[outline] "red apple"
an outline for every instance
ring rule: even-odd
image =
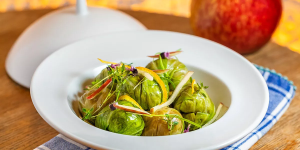
[[[281,0],[193,0],[191,6],[191,25],[195,34],[195,35],[206,38],[224,45],[234,50],[239,53],[243,54],[253,52],[257,50],[269,41],[279,21],[281,15],[282,9]]]

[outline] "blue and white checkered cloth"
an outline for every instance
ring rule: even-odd
[[[270,99],[269,107],[265,116],[259,125],[253,131],[243,138],[235,143],[229,146],[222,149],[223,150],[243,150],[248,149],[258,141],[262,136],[266,134],[279,119],[287,109],[295,93],[296,88],[291,81],[288,81],[286,77],[283,77],[279,74],[272,70],[255,65],[262,75],[266,81],[268,87]],[[88,147],[78,143],[60,134],[55,137],[49,141],[38,147],[34,150],[59,150],[63,149],[80,150],[93,150]]]

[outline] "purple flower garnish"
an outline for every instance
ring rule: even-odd
[[[135,69],[132,65],[131,68],[127,68],[126,66],[126,70],[131,71],[133,71]]]
[[[133,75],[134,76],[138,75],[138,71],[135,67],[132,71]]]
[[[184,130],[184,133],[190,132],[189,131],[191,124],[189,124],[187,128],[187,129]]]
[[[163,52],[159,55],[164,59],[169,59],[170,57],[170,53],[168,52]]]
[[[111,66],[110,67],[114,69],[118,66],[120,66],[120,64],[111,64]]]
[[[109,105],[109,108],[113,111],[117,108],[115,107],[114,107],[113,103]]]

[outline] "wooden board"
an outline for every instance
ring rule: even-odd
[[[22,31],[38,18],[53,10],[33,10],[29,11],[15,12],[0,13],[0,149],[32,149],[46,142],[58,134],[58,133],[43,120],[36,111],[31,101],[29,90],[13,82],[6,73],[4,65],[7,54],[13,44]],[[287,111],[270,131],[254,145],[251,149],[300,149],[300,99],[298,90],[295,97]],[[254,63],[273,69],[287,77],[291,80],[300,88],[300,54],[291,51],[272,42],[270,42],[258,52],[244,56],[249,60]],[[192,31],[187,18],[141,12],[123,11],[137,19],[145,25],[149,29],[162,30],[166,30],[192,34]]]

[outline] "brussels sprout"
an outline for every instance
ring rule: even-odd
[[[134,135],[138,136],[141,135],[145,125],[143,118],[139,115],[127,112],[121,109],[111,110],[109,106],[107,106],[101,111],[100,111],[97,117],[95,122],[95,126],[101,129],[110,131],[116,133],[118,133],[128,135]],[[130,102],[121,100],[117,102],[121,105],[129,106],[134,107]]]
[[[80,97],[79,102],[79,108],[83,116],[87,115],[86,112],[83,112],[83,108],[87,110],[91,110],[91,112],[89,113],[96,114],[100,111],[100,110],[116,99],[115,95],[113,95],[103,104],[103,103],[107,97],[109,93],[110,89],[106,87],[96,97],[92,99],[87,99],[86,97],[93,93],[96,89],[89,90],[87,91]],[[102,106],[100,105],[104,105]],[[101,109],[99,108],[101,107]]]
[[[172,118],[172,115],[170,115],[170,118],[164,117],[149,117],[145,116],[143,117],[145,122],[145,128],[143,132],[142,136],[159,136],[170,135],[181,134],[184,130],[184,125],[183,121],[177,118]],[[155,111],[154,115],[177,114],[181,117],[182,117],[180,113],[175,109],[167,107],[165,107],[156,111]],[[171,118],[172,124],[173,124],[171,128],[170,127],[170,121],[168,126],[168,119],[169,119]]]
[[[105,68],[95,77],[95,81],[99,81],[104,80],[100,83],[102,84],[106,82],[106,80],[107,80],[110,78],[104,79],[105,78],[109,75],[108,72],[107,68]],[[112,83],[114,84],[110,84],[109,83],[108,88],[112,88],[113,92],[116,88],[117,83]],[[112,87],[113,85],[113,89]]]
[[[126,82],[124,83],[126,84],[119,85],[118,89],[120,90],[120,96],[123,95],[127,94],[128,95],[139,103],[141,107],[145,110],[149,110],[153,107],[157,105],[161,104],[162,100],[162,94],[161,89],[157,82],[155,80],[151,81],[147,79],[143,76],[142,75],[138,75],[136,76],[132,76],[128,77]],[[168,90],[167,86],[168,87],[166,84],[167,92]]]
[[[196,84],[194,84],[194,92],[192,95],[192,84],[189,83],[189,84],[185,86],[175,100],[173,105],[175,109],[183,113],[187,113],[188,114],[183,114],[183,117],[201,125],[203,125],[209,121],[211,119],[212,119],[215,113],[215,107],[213,103],[206,92],[203,87],[201,88]],[[191,126],[192,131],[198,128],[194,126]]]
[[[210,119],[211,115],[207,113],[205,113],[197,112],[195,116],[195,113],[182,114],[183,117],[196,123],[202,126],[208,122],[211,118]],[[192,124],[189,130],[190,131],[192,131],[198,129],[200,128],[193,125]],[[188,124],[189,123],[185,122],[185,125],[188,126]]]
[[[175,88],[170,82],[169,87],[170,85],[170,90],[173,91],[183,78],[188,71],[188,70],[185,65],[176,59],[156,59],[148,64],[146,67],[147,68],[152,70],[156,70],[160,69],[161,70],[165,69],[169,69],[169,71],[163,74],[160,74],[161,77],[168,79],[173,83],[174,83]]]

